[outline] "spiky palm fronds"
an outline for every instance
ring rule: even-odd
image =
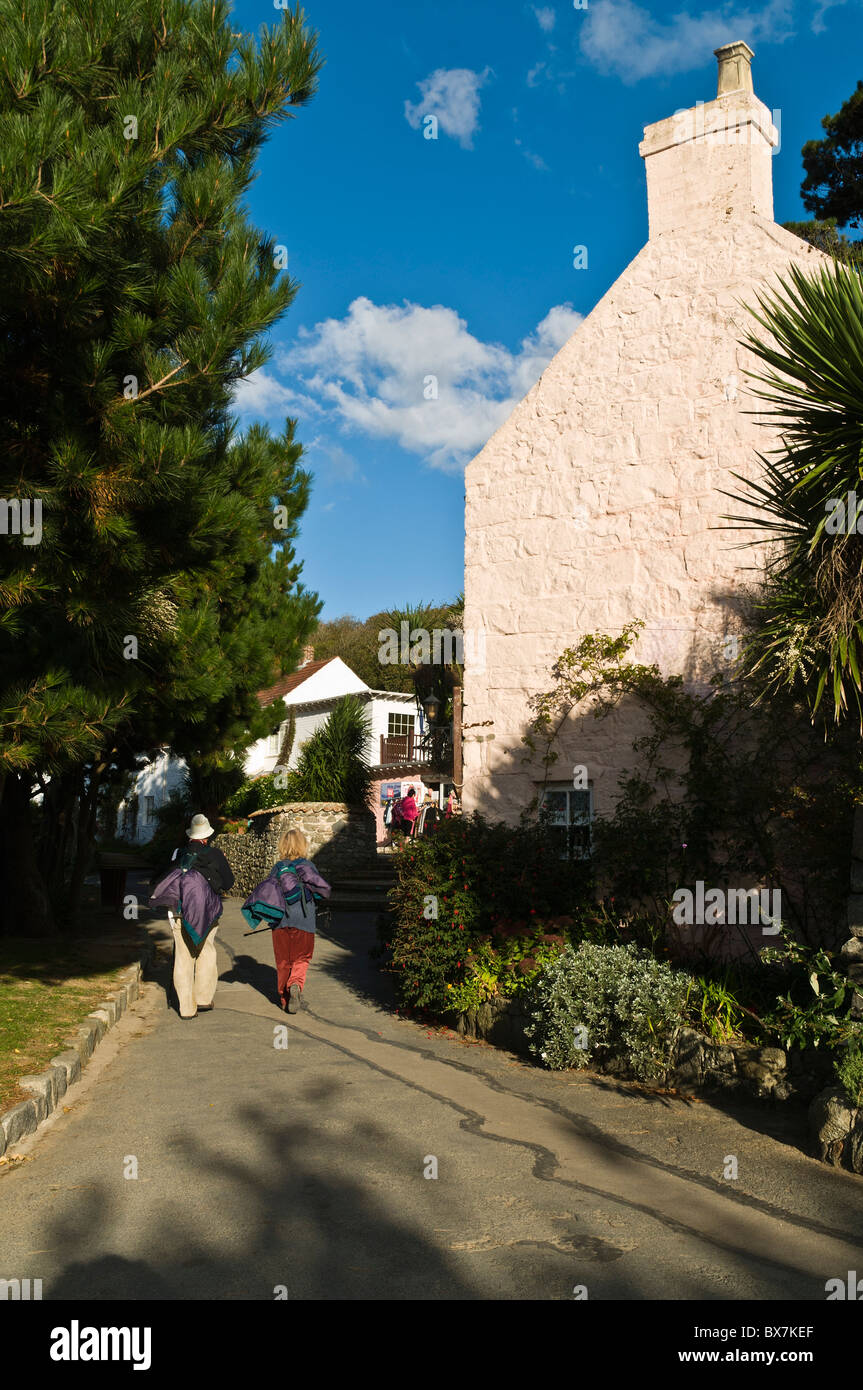
[[[768,690],[787,686],[803,691],[813,716],[831,717],[821,704],[826,690],[832,698],[832,721],[840,722],[854,709],[863,732],[863,533],[863,472],[863,281],[860,270],[838,265],[823,266],[813,276],[792,265],[777,294],[758,296],[759,311],[751,310],[767,337],[751,333],[744,342],[767,369],[750,373],[754,395],[767,404],[766,421],[781,430],[783,447],[760,459],[765,470],[757,482],[735,475],[744,489],[733,496],[751,510],[726,519],[769,535],[779,544],[768,563],[768,580],[759,610],[763,619],[747,645],[746,664]]]
[[[354,805],[365,805],[368,800],[372,778],[365,750],[368,736],[369,718],[365,703],[356,696],[344,696],[334,707],[325,724],[315,731],[302,748],[296,769],[290,780],[290,800],[345,802]]]

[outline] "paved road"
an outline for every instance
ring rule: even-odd
[[[270,939],[244,939],[239,907],[231,903],[220,927],[221,978],[214,1011],[188,1023],[177,1018],[165,968],[99,1049],[68,1109],[17,1150],[29,1158],[0,1178],[0,1277],[42,1278],[45,1299],[269,1299],[284,1285],[290,1299],[572,1299],[574,1286],[585,1285],[590,1299],[824,1299],[825,1280],[863,1269],[863,1179],[830,1170],[805,1155],[805,1113],[796,1107],[726,1106],[651,1094],[585,1073],[547,1074],[505,1053],[397,1018],[367,950],[373,939],[372,918],[344,914],[318,943],[302,1014],[286,1017],[276,1005]],[[722,1180],[725,1155],[738,1158],[739,1181]],[[274,1027],[288,1024],[288,1048],[274,1047]],[[437,1160],[437,1178],[423,1177],[431,1156]]]

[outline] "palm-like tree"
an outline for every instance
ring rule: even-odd
[[[368,801],[372,780],[371,770],[366,754],[366,747],[369,731],[369,717],[366,705],[357,696],[347,695],[335,704],[326,722],[312,734],[301,750],[297,766],[289,785],[289,799],[301,800],[343,802],[364,807]]]
[[[768,562],[767,582],[758,606],[759,618],[747,644],[746,666],[759,676],[766,692],[788,687],[805,698],[813,718],[841,724],[853,711],[863,732],[863,353],[863,281],[860,269],[833,263],[810,275],[792,266],[777,294],[759,296],[754,317],[770,336],[766,342],[754,332],[744,341],[767,369],[750,373],[754,395],[767,404],[767,422],[779,427],[783,444],[769,456],[760,455],[765,473],[756,483],[737,475],[744,492],[731,495],[751,509],[749,514],[726,519],[770,534],[777,543]]]

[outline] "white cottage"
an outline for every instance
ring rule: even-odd
[[[385,841],[382,806],[388,788],[404,783],[414,785],[421,794],[429,787],[441,805],[452,784],[434,764],[421,742],[426,729],[414,694],[373,690],[338,657],[314,660],[313,648],[307,647],[296,671],[257,695],[262,707],[281,702],[286,713],[277,731],[251,745],[245,754],[244,769],[249,778],[273,772],[280,763],[280,754],[290,718],[294,721],[293,739],[285,767],[290,771],[296,767],[302,746],[327,719],[338,701],[347,695],[357,695],[367,706],[369,726],[365,755],[375,775],[372,794],[378,829],[378,843]],[[157,758],[139,770],[131,795],[120,805],[117,833],[139,844],[147,843],[155,832],[158,809],[168,802],[171,792],[181,784],[185,763],[163,748]]]
[[[542,377],[466,470],[465,631],[485,634],[484,668],[466,660],[464,722],[464,805],[513,822],[535,796],[542,769],[522,762],[531,694],[551,688],[550,668],[562,650],[593,630],[615,635],[633,618],[646,622],[633,658],[694,679],[712,663],[738,624],[739,604],[762,553],[738,549],[741,538],[722,518],[735,509],[721,490],[738,488],[731,474],[758,475],[757,452],[768,452],[778,441],[753,415],[744,369],[759,363],[739,342],[756,325],[745,309],[793,263],[814,269],[822,255],[773,221],[772,158],[778,138],[769,109],[753,94],[749,46],[739,41],[719,49],[718,97],[646,127],[640,149],[646,169],[649,240],[546,369]],[[605,720],[571,719],[561,741],[559,767],[587,766],[590,791],[575,789],[571,774],[561,780],[555,801],[561,821],[575,825],[614,804],[618,776],[631,757],[632,725],[623,714]]]

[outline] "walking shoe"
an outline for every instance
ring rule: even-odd
[[[292,1014],[298,1013],[300,1008],[301,991],[298,985],[294,984],[290,986],[287,1004],[287,1011]]]
[[[206,1005],[198,1004],[197,1007],[198,1012],[212,1011],[214,1007],[213,1003]]]

